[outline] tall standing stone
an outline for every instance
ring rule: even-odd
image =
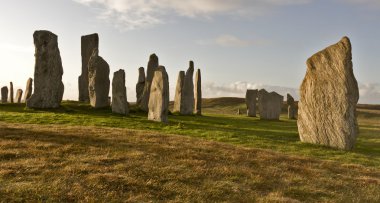
[[[197,69],[194,80],[194,86],[195,84],[194,93],[194,100],[195,106],[194,113],[198,115],[201,115],[202,113],[201,108],[202,110],[202,92],[201,77],[201,73],[200,69]]]
[[[97,33],[94,33],[94,34],[82,36],[81,39],[81,47],[82,67],[82,72],[78,79],[79,97],[79,101],[84,102],[89,102],[89,95],[88,86],[89,82],[88,77],[88,63],[94,49],[98,49],[99,47],[99,38]]]
[[[173,112],[180,112],[182,100],[183,88],[184,80],[185,76],[185,72],[184,71],[180,71],[178,75],[178,77],[176,87],[174,101],[174,105]]]
[[[246,100],[247,112],[247,116],[252,117],[256,117],[256,106],[258,94],[258,90],[257,89],[253,90],[250,89],[246,91]]]
[[[18,89],[16,92],[16,96],[15,100],[17,103],[21,103],[21,102],[23,91],[22,89]]]
[[[32,95],[26,102],[26,106],[30,108],[58,108],[62,100],[63,95],[64,91],[64,86],[62,82],[63,69],[61,59],[60,52],[58,46],[58,37],[53,33],[49,31],[35,31],[33,35],[34,39],[35,51],[35,61],[34,84],[34,91]]]
[[[110,106],[109,100],[109,96],[110,82],[109,77],[110,69],[108,64],[102,57],[98,55],[98,50],[94,49],[89,61],[88,68],[89,85],[88,87],[90,102],[91,106],[95,108],[101,108]]]
[[[14,83],[10,82],[10,87],[9,91],[10,89],[9,96],[10,103],[14,103],[14,97],[13,84]]]
[[[289,94],[287,94],[287,98],[288,112],[288,119],[295,119],[296,110],[294,98]]]
[[[188,70],[186,72],[183,87],[182,92],[183,90],[182,99],[182,100],[180,112],[183,115],[192,115],[194,110],[194,86],[193,79],[194,69],[194,65],[193,61],[190,61]]]
[[[147,74],[146,78],[145,83],[143,94],[141,98],[140,109],[144,111],[148,112],[148,107],[150,95],[151,86],[153,77],[159,65],[159,61],[157,56],[155,55],[157,54],[151,54],[149,60],[147,67]]]
[[[305,77],[300,87],[300,96],[298,116],[298,126],[300,138],[302,142],[313,143],[337,148],[347,150],[353,149],[358,133],[358,127],[356,111],[356,107],[359,97],[358,85],[353,72],[351,45],[349,38],[344,37],[338,42],[315,54],[307,60],[307,69]]]
[[[8,101],[8,88],[9,87],[5,86],[1,88],[1,102],[3,103],[7,103]]]
[[[26,89],[25,87],[25,92],[23,101],[25,102],[31,97],[33,90],[33,80],[34,79],[30,78],[27,80]]]
[[[144,91],[145,81],[145,71],[143,67],[140,67],[139,70],[138,83],[137,81],[136,88],[136,105],[139,106],[141,102],[142,96]]]
[[[148,119],[154,121],[167,123],[168,122],[169,100],[169,82],[167,73],[164,66],[159,66],[155,72],[151,86],[150,96],[149,103],[149,108]]]
[[[129,110],[128,106],[125,82],[125,71],[121,69],[118,71],[114,72],[114,74],[112,82],[112,112],[124,115],[128,115],[129,114]]]
[[[283,96],[282,96],[275,92],[268,93],[265,89],[261,89],[258,93],[258,101],[259,107],[260,119],[269,120],[279,120],[281,112],[281,108],[283,103]]]

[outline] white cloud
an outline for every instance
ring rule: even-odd
[[[262,39],[257,39],[253,40],[253,39],[248,40],[246,39],[242,39],[236,36],[228,34],[222,34],[224,35],[219,35],[219,36],[213,39],[201,40],[197,40],[196,43],[200,45],[215,45],[223,47],[245,47],[253,45],[267,45],[272,43],[271,41]]]
[[[111,23],[122,30],[127,30],[150,27],[168,22],[171,18],[168,16],[180,16],[190,18],[198,18],[211,19],[216,16],[220,15],[239,16],[253,16],[262,15],[274,8],[282,6],[308,3],[313,0],[187,0],[183,1],[175,0],[72,0],[76,2],[92,8],[100,9],[99,18]]]
[[[359,88],[360,96],[359,103],[368,104],[380,104],[380,84],[378,83],[369,83],[365,84],[359,83]]]

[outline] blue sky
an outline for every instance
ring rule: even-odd
[[[380,103],[380,0],[190,0],[186,1],[170,0],[14,0],[2,2],[0,9],[0,87],[13,81],[15,88],[25,88],[27,78],[33,76],[34,68],[34,51],[32,34],[36,30],[49,30],[58,35],[59,44],[64,70],[63,80],[65,85],[64,99],[78,99],[77,77],[81,74],[80,36],[93,33],[100,33],[100,55],[110,64],[111,74],[119,69],[126,69],[126,81],[129,101],[135,101],[135,86],[138,74],[138,66],[146,67],[150,53],[156,53],[168,72],[172,98],[179,70],[187,70],[189,60],[194,60],[196,68],[202,69],[203,97],[236,96],[244,97],[246,88],[264,88],[277,91],[282,94],[289,92],[297,96],[298,88],[305,74],[306,68],[305,62],[311,55],[346,36],[350,37],[353,47],[353,55],[354,73],[360,85],[361,103]]]

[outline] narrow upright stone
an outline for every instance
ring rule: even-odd
[[[10,92],[9,97],[10,103],[14,103],[14,97],[13,84],[14,83],[10,82]]]
[[[139,106],[141,102],[142,96],[144,91],[145,81],[145,71],[143,67],[140,67],[139,70],[138,83],[137,81],[136,88],[136,105]]]
[[[88,74],[89,80],[89,84],[88,88],[90,101],[91,106],[95,108],[101,108],[110,106],[109,100],[109,96],[110,82],[109,77],[110,69],[108,64],[103,58],[98,55],[98,50],[94,49],[92,56],[90,58],[88,68],[89,70]]]
[[[246,91],[246,100],[247,112],[247,116],[252,117],[256,117],[256,106],[258,94],[258,90],[257,89],[253,90],[250,90],[250,89]]]
[[[18,89],[16,92],[16,96],[15,100],[17,103],[21,103],[21,102],[23,91],[22,89]]]
[[[359,97],[359,92],[358,85],[353,72],[352,55],[351,44],[349,38],[343,37],[339,42],[326,48],[310,57],[307,61],[307,69],[305,77],[300,87],[300,96],[298,116],[298,126],[300,138],[302,142],[318,144],[351,151],[354,147],[358,133],[358,125],[357,120],[356,107]]]
[[[33,80],[34,79],[30,78],[27,80],[26,89],[25,87],[25,92],[23,101],[25,102],[31,97],[33,90]]]
[[[183,89],[182,89],[183,87],[185,75],[185,73],[184,71],[180,71],[178,75],[178,77],[176,87],[175,93],[174,102],[173,112],[180,112],[182,100]]]
[[[9,87],[5,86],[1,88],[1,102],[3,103],[7,103],[8,101],[8,88]]]
[[[150,96],[149,103],[149,108],[148,119],[154,121],[167,123],[168,121],[169,96],[169,83],[168,76],[167,74],[164,66],[159,66],[155,72],[151,86]]]
[[[32,95],[26,102],[26,106],[30,108],[58,108],[62,100],[63,95],[64,91],[64,86],[62,80],[63,70],[60,53],[58,46],[58,37],[53,33],[49,31],[35,31],[33,35],[34,39],[35,51],[35,61],[34,84],[34,91]]]
[[[269,120],[279,120],[281,112],[281,108],[283,103],[283,96],[282,96],[275,92],[268,93],[265,89],[261,89],[258,93],[258,101],[259,107],[260,119]]]
[[[94,49],[98,49],[99,47],[99,38],[97,33],[93,33],[95,34],[86,35],[81,37],[81,48],[82,68],[82,72],[78,79],[79,97],[79,101],[84,102],[89,102],[89,95],[88,86],[89,82],[88,77],[88,63]]]
[[[114,72],[114,74],[112,82],[112,112],[124,115],[128,115],[129,114],[129,110],[128,106],[125,82],[125,74],[124,70],[120,69],[119,71]]]
[[[192,115],[194,110],[194,86],[193,79],[194,69],[194,65],[193,61],[190,61],[188,70],[186,72],[183,87],[182,92],[183,90],[182,98],[182,102],[180,112],[183,115]]]
[[[194,91],[194,97],[195,106],[194,113],[198,115],[201,115],[202,113],[201,108],[202,110],[202,92],[201,77],[201,73],[200,69],[197,69],[195,76],[194,82],[195,86]]]
[[[159,65],[159,61],[158,57],[154,54],[151,54],[149,60],[147,67],[147,74],[146,78],[145,83],[143,94],[141,99],[140,108],[142,110],[146,112],[148,112],[149,109],[148,108],[151,87],[153,76]]]
[[[287,94],[287,98],[288,112],[288,119],[295,119],[296,110],[294,98],[289,94]]]

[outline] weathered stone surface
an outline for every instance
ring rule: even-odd
[[[18,89],[16,92],[15,102],[20,103],[21,103],[23,91],[22,89]]]
[[[182,90],[184,82],[185,74],[185,72],[184,71],[180,71],[178,75],[178,77],[176,87],[174,101],[174,105],[173,112],[180,112],[182,101],[182,96],[183,92]]]
[[[288,119],[295,119],[296,109],[294,98],[289,94],[287,94],[287,98],[288,112]]]
[[[268,93],[265,89],[261,89],[258,93],[258,104],[260,116],[260,119],[271,120],[279,120],[280,115],[281,113],[281,109],[283,102],[283,96],[282,96],[275,92]]]
[[[89,84],[88,88],[90,101],[91,106],[95,108],[101,108],[106,107],[110,105],[109,98],[110,81],[109,78],[110,69],[108,64],[103,58],[98,55],[98,50],[94,49],[93,53],[89,60],[88,69]]]
[[[13,84],[14,83],[10,82],[9,97],[9,99],[10,103],[14,103],[14,97]]]
[[[194,80],[194,86],[195,84],[194,93],[194,100],[195,106],[194,113],[198,115],[201,115],[202,113],[201,108],[202,110],[202,92],[201,77],[201,73],[200,69],[197,69]]]
[[[146,78],[145,83],[143,94],[141,99],[140,108],[142,110],[148,112],[148,107],[150,95],[151,86],[152,82],[153,76],[159,65],[159,61],[158,57],[154,54],[151,54],[149,60],[147,67],[147,74]]]
[[[1,102],[3,103],[7,103],[8,101],[8,88],[9,87],[5,86],[1,88]]]
[[[138,81],[136,85],[136,105],[138,105],[139,106],[141,102],[142,96],[144,91],[145,83],[145,71],[143,67],[140,67],[139,70],[139,74]]]
[[[258,90],[257,89],[253,90],[249,89],[246,92],[246,100],[247,112],[247,116],[252,117],[256,117],[256,106],[258,94]]]
[[[33,90],[33,80],[34,79],[30,78],[27,80],[26,89],[25,87],[25,92],[23,101],[25,102],[31,97]]]
[[[114,74],[112,82],[112,112],[120,114],[127,115],[129,114],[129,110],[128,106],[125,82],[125,74],[124,70],[120,69],[119,71],[114,72]]]
[[[35,61],[34,84],[34,91],[31,97],[26,100],[26,106],[30,108],[58,108],[62,100],[63,95],[64,91],[64,86],[62,82],[63,69],[61,59],[60,52],[58,46],[58,37],[53,33],[49,31],[35,31],[33,35],[34,39],[35,51]]]
[[[358,133],[358,127],[356,115],[356,107],[359,97],[358,85],[353,72],[351,45],[349,38],[343,37],[341,41],[315,54],[307,60],[307,69],[305,77],[300,87],[300,96],[298,116],[298,126],[300,138],[302,142],[312,143],[348,150],[353,149]]]
[[[167,123],[168,121],[169,96],[169,82],[167,73],[164,66],[159,66],[155,72],[151,86],[149,104],[149,108],[148,119],[154,121]]]
[[[182,91],[183,92],[181,101],[182,101],[181,105],[180,114],[185,115],[192,115],[194,110],[194,86],[193,79],[194,69],[194,65],[193,61],[190,61],[188,70],[186,72],[183,86]]]
[[[94,49],[98,49],[99,45],[99,38],[97,33],[93,33],[95,34],[86,35],[81,37],[81,47],[82,67],[82,72],[78,79],[79,97],[79,101],[84,102],[89,102],[89,95],[88,86],[89,82],[88,77],[88,64],[89,60],[92,55]]]

